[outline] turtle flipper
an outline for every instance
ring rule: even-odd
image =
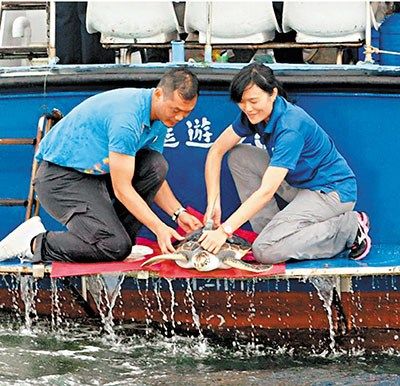
[[[273,265],[258,264],[256,265],[250,264],[241,260],[231,257],[226,257],[223,259],[223,263],[231,267],[247,271],[259,273],[264,272],[269,272],[273,267]]]
[[[155,256],[147,260],[141,264],[141,267],[144,267],[161,261],[166,260],[170,260],[186,262],[188,261],[186,257],[182,254],[165,254],[161,255]]]

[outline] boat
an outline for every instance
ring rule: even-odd
[[[314,117],[334,140],[356,174],[359,185],[359,198],[357,207],[368,212],[372,221],[371,236],[374,242],[370,253],[362,262],[351,261],[344,255],[317,261],[287,262],[283,271],[269,277],[200,277],[163,277],[154,272],[139,269],[53,278],[51,265],[22,263],[13,260],[0,263],[0,304],[3,311],[25,310],[25,317],[29,318],[33,306],[36,314],[45,316],[64,315],[72,318],[101,319],[111,316],[115,323],[150,326],[157,325],[167,334],[184,332],[229,341],[244,340],[273,347],[311,348],[322,351],[362,349],[376,351],[400,349],[400,241],[397,168],[399,141],[400,66],[390,66],[368,63],[354,65],[278,64],[270,65],[288,91],[291,99]],[[25,218],[29,194],[33,154],[39,127],[55,107],[65,114],[84,99],[101,91],[119,87],[153,87],[166,69],[180,65],[188,66],[198,75],[201,86],[200,98],[194,112],[169,132],[165,147],[165,155],[170,165],[169,181],[182,202],[201,211],[205,209],[203,167],[207,150],[220,133],[238,112],[238,107],[228,100],[228,84],[244,63],[170,63],[88,65],[58,65],[0,68],[0,111],[3,118],[0,128],[1,162],[0,176],[1,196],[5,200],[1,207],[0,238],[4,236]],[[230,175],[224,163],[221,187],[225,214],[230,213],[238,206],[239,200]],[[42,209],[40,213],[47,229],[62,229]],[[257,137],[250,142],[255,146],[263,146]],[[157,212],[166,222],[170,221],[161,213]],[[151,238],[145,231],[142,237]]]

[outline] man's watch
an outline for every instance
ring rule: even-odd
[[[222,225],[221,223],[221,228],[225,234],[226,234],[228,238],[231,238],[233,235],[233,229],[231,225],[227,223],[223,223]]]
[[[179,217],[181,213],[186,212],[186,209],[183,207],[178,208],[176,211],[175,211],[171,217],[171,219],[175,222],[177,222],[178,218]]]

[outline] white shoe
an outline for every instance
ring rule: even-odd
[[[15,257],[31,259],[33,258],[33,254],[31,250],[31,242],[33,238],[42,233],[46,232],[39,216],[35,216],[20,225],[0,242],[0,261],[1,261]]]
[[[131,254],[125,259],[132,260],[134,260],[142,258],[147,255],[151,254],[154,252],[153,249],[147,246],[143,245],[134,245],[132,248]]]

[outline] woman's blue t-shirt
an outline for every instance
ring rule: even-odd
[[[337,191],[342,202],[355,202],[357,197],[357,187],[355,175],[343,157],[336,148],[332,140],[327,134],[303,109],[288,102],[282,97],[277,97],[274,104],[272,113],[267,123],[251,124],[246,115],[242,111],[232,125],[234,132],[243,138],[258,133],[266,147],[270,157],[270,166],[282,167],[289,170],[285,179],[292,186],[298,188],[322,191],[326,193],[333,191]]]

